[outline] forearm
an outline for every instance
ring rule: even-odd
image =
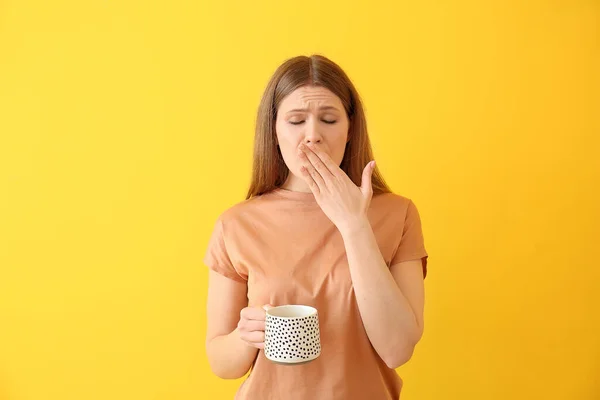
[[[227,335],[219,336],[212,339],[207,346],[207,355],[212,371],[218,376],[224,379],[237,379],[242,377],[248,372],[258,353],[258,349],[249,345],[240,339],[237,327],[234,331]]]
[[[342,232],[355,294],[360,314],[367,334],[375,350],[390,368],[395,368],[405,363],[411,357],[414,347],[420,338],[422,331],[411,305],[401,291],[384,260],[369,222],[365,220]]]

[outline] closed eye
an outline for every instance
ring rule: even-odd
[[[300,125],[306,121],[303,120],[301,121],[289,121],[290,124],[295,125]],[[329,124],[334,124],[338,121],[336,120],[322,120],[322,122]]]

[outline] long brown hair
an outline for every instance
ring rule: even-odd
[[[368,135],[365,114],[359,94],[346,74],[336,63],[321,55],[299,56],[287,60],[278,67],[268,83],[261,100],[258,110],[255,133],[252,179],[246,199],[263,194],[281,186],[286,180],[290,172],[285,163],[276,141],[275,123],[279,106],[284,98],[298,88],[308,85],[325,87],[340,98],[349,120],[348,140],[340,167],[357,186],[361,185],[362,173],[367,163],[373,159],[371,144]],[[372,178],[373,195],[391,191],[376,166]]]

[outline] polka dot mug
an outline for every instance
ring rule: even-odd
[[[266,311],[265,332],[265,343],[264,350],[266,358],[276,363],[289,365],[309,362],[319,357],[321,352],[319,323],[317,310],[313,307],[301,305],[285,305],[271,308]]]

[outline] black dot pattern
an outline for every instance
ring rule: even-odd
[[[273,361],[294,363],[299,362],[309,361],[319,356],[321,351],[318,315],[296,318],[288,318],[274,317],[267,314],[266,318],[265,337],[265,354],[267,358]]]

